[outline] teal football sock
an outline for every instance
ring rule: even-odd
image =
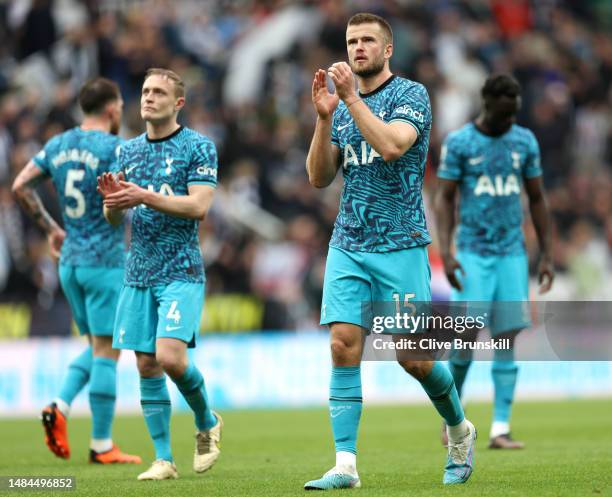
[[[166,384],[166,375],[159,377],[150,378],[140,377],[141,404],[146,425],[154,445],[156,458],[173,462],[170,440],[170,428],[171,406],[170,396]]]
[[[70,363],[67,373],[63,381],[60,391],[59,398],[69,406],[77,395],[89,381],[91,372],[93,355],[91,346],[89,346],[78,356]]]
[[[509,423],[510,419],[518,371],[518,367],[513,358],[513,350],[507,351],[495,351],[492,367],[492,375],[494,386],[494,401],[493,420],[499,422]]]
[[[116,395],[116,373],[117,361],[113,359],[104,357],[94,357],[91,373],[91,377],[89,397],[92,416],[92,439],[110,439],[114,415]]]
[[[210,409],[203,376],[196,366],[191,361],[182,376],[174,381],[179,390],[194,413],[196,426],[199,431],[206,431],[213,427],[217,424],[217,419]]]
[[[360,369],[359,365],[352,367],[332,367],[330,387],[329,408],[331,422],[334,438],[336,452],[348,452],[356,454],[357,433],[362,409],[362,391]]]
[[[456,426],[464,420],[464,413],[454,381],[452,376],[448,369],[440,362],[434,362],[431,372],[420,382],[433,404],[448,426]]]
[[[451,357],[448,363],[448,367],[451,374],[453,378],[459,396],[460,398],[462,394],[462,390],[469,368],[471,364],[471,360],[462,359],[453,357]]]

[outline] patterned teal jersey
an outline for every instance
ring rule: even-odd
[[[542,175],[538,143],[532,132],[526,128],[516,125],[499,137],[488,136],[479,131],[474,123],[469,123],[458,130],[449,134],[443,145],[438,177],[459,182],[460,191],[459,220],[456,241],[457,249],[482,255],[516,255],[524,252],[524,241],[522,229],[523,213],[521,201],[521,189],[523,180]]]
[[[125,283],[131,286],[147,287],[168,284],[174,281],[200,283],[204,281],[203,264],[199,244],[197,220],[175,217],[141,205],[133,210],[131,243],[126,262]],[[188,195],[188,186],[198,184],[216,187],[218,166],[216,147],[210,139],[188,128],[181,127],[170,136],[157,140],[149,140],[145,133],[125,143],[119,157],[118,170],[122,170],[127,180],[147,189],[166,195]]]
[[[422,187],[431,126],[431,109],[428,95],[424,85],[393,75],[375,91],[360,96],[372,112],[385,123],[400,121],[409,123],[416,129],[418,137],[413,146],[394,162],[385,162],[376,150],[366,141],[353,120],[345,104],[341,101],[334,114],[331,140],[340,150],[339,158],[344,178],[344,183],[339,211],[329,246],[352,251],[383,252],[425,245],[432,242],[427,230],[422,197]]]
[[[61,252],[61,263],[67,265],[93,267],[122,267],[125,259],[124,226],[113,227],[104,220],[102,198],[97,191],[97,177],[115,168],[122,140],[117,136],[100,131],[92,130],[86,131],[76,127],[52,138],[32,160],[43,172],[51,178],[57,191],[66,235]]]

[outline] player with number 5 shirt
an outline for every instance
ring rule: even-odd
[[[107,316],[114,315],[123,276],[124,256],[124,231],[122,225],[112,227],[104,221],[102,200],[96,192],[97,176],[114,168],[120,148],[121,140],[117,135],[120,126],[123,102],[118,86],[112,81],[102,78],[95,78],[84,85],[79,94],[79,102],[84,114],[81,125],[51,138],[40,152],[28,163],[15,180],[13,190],[21,205],[47,235],[52,255],[60,258],[59,272],[60,282],[80,333],[88,337],[90,346],[71,362],[58,395],[41,413],[47,446],[58,457],[68,459],[70,454],[66,423],[73,398],[89,383],[89,397],[92,414],[92,437],[90,445],[90,460],[95,463],[140,462],[140,458],[122,453],[112,442],[111,434],[116,394],[116,370],[119,351],[112,348],[113,327]],[[35,190],[37,184],[50,177],[58,194],[64,229],[53,220],[42,204]]]

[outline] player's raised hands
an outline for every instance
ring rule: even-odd
[[[316,111],[321,119],[327,119],[331,117],[339,102],[339,97],[337,93],[334,94],[330,93],[327,87],[326,76],[326,72],[320,68],[315,74],[312,86],[312,101]]]
[[[119,182],[125,179],[123,172],[119,172],[116,176],[112,173],[106,172],[99,176],[98,175],[97,182],[98,182],[97,191],[105,198],[110,194],[119,191],[123,189]]]
[[[125,209],[134,207],[143,203],[148,191],[133,183],[122,180],[118,181],[119,189],[104,196],[104,204],[107,208],[116,209]]]
[[[542,257],[539,264],[538,271],[538,281],[540,285],[539,289],[539,293],[543,294],[547,292],[551,289],[554,279],[554,267],[552,261],[547,257]]]
[[[355,89],[355,77],[349,65],[345,62],[336,62],[328,70],[328,74],[334,83],[338,97],[344,101],[348,106],[358,98]]]

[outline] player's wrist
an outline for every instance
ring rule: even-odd
[[[153,191],[146,189],[142,189],[141,199],[141,203],[147,206],[147,207],[151,207],[155,200],[156,193]]]
[[[452,258],[452,253],[450,249],[451,248],[447,249],[440,249],[439,253],[442,260],[445,261]]]
[[[344,99],[343,100],[348,110],[348,108],[349,108],[356,103],[362,100],[361,98],[356,95],[352,95]]]
[[[45,229],[47,236],[50,236],[62,232],[62,228],[51,218],[49,218],[49,224],[46,230]]]
[[[540,263],[548,263],[552,264],[553,260],[552,258],[552,254],[548,252],[542,252],[540,256]]]

